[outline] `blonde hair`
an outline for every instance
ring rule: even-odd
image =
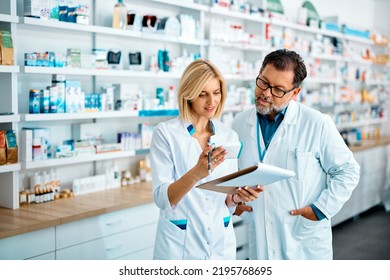
[[[227,95],[226,83],[221,73],[216,66],[209,61],[210,60],[197,59],[187,66],[182,75],[179,86],[178,91],[178,105],[181,118],[185,121],[193,122],[194,118],[192,107],[192,102],[198,97],[205,86],[208,82],[214,78],[216,78],[220,81],[221,100],[216,110],[215,117],[217,118],[221,116],[223,111],[224,106]]]

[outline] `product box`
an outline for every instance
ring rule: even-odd
[[[141,100],[138,95],[139,90],[139,86],[138,84],[128,83],[123,83],[119,84],[115,84],[114,98],[115,110],[128,111],[141,110],[140,105],[142,101]]]
[[[5,141],[6,136],[6,132],[4,130],[0,130],[0,165],[5,165],[7,161],[6,158],[6,139]]]
[[[33,161],[32,160],[32,152],[33,132],[31,129],[27,129],[23,128],[21,131],[21,144],[20,142],[21,149],[22,161],[27,162]]]
[[[17,138],[14,130],[7,130],[6,133],[6,137],[7,157],[7,164],[14,164],[18,163],[18,149]]]
[[[31,17],[46,19],[50,19],[50,1],[48,0],[24,0],[24,16]]]
[[[96,145],[96,153],[114,152],[121,151],[121,144],[119,143],[106,143],[108,144],[104,144]]]
[[[42,140],[42,145],[46,147],[43,149],[40,150],[45,153],[45,154],[41,156],[42,159],[51,158],[52,158],[52,150],[50,136],[50,132],[49,128],[23,128],[32,130],[32,139],[37,139],[41,138]]]
[[[0,31],[0,65],[14,65],[14,52],[12,40],[12,36],[11,32],[7,31]]]
[[[82,140],[86,140],[95,142],[101,139],[102,137],[101,129],[99,125],[100,124],[92,123],[74,123],[76,124],[72,124],[72,137],[75,141]]]

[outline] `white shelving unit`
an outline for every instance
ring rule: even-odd
[[[21,169],[21,164],[19,163],[17,164],[1,165],[0,168],[0,173],[7,173],[11,172],[18,171]]]
[[[177,85],[181,75],[177,72],[159,72],[101,69],[88,69],[35,67],[23,66],[23,52],[43,51],[48,46],[63,50],[79,45],[83,52],[94,47],[114,48],[131,45],[146,51],[168,46],[177,54],[187,47],[197,50],[208,58],[210,48],[219,48],[221,56],[230,51],[241,54],[249,61],[254,62],[255,57],[260,60],[265,54],[273,49],[267,44],[234,43],[230,42],[210,40],[207,30],[209,26],[207,21],[213,18],[228,19],[257,27],[257,35],[264,36],[265,26],[269,23],[273,28],[292,29],[295,33],[313,37],[317,34],[334,37],[344,41],[367,46],[374,46],[372,41],[316,28],[309,27],[272,18],[235,12],[222,8],[218,8],[206,5],[177,0],[149,0],[131,4],[138,8],[142,6],[152,7],[158,16],[161,10],[171,10],[175,13],[189,12],[195,15],[200,22],[201,38],[193,39],[177,36],[167,36],[163,34],[110,28],[110,12],[106,7],[112,8],[115,2],[91,0],[94,6],[92,10],[96,16],[90,26],[71,23],[50,21],[16,15],[17,5],[23,4],[23,0],[9,0],[11,8],[7,11],[0,10],[0,21],[8,24],[9,30],[13,32],[15,50],[15,66],[0,66],[0,76],[8,83],[5,91],[13,110],[13,115],[0,116],[0,124],[19,130],[24,126],[52,127],[65,133],[72,123],[89,122],[96,122],[116,129],[121,124],[135,125],[149,118],[140,117],[134,112],[108,112],[65,114],[29,114],[20,105],[27,96],[26,88],[39,87],[49,79],[52,74],[62,74],[73,79],[81,79],[93,90],[105,81],[137,82],[143,85],[153,85],[158,86],[169,81]],[[102,155],[96,155],[90,158],[52,159],[44,161],[24,163],[11,167],[1,167],[0,182],[7,182],[8,186],[0,188],[0,206],[18,209],[17,194],[19,187],[19,174],[27,170],[66,166],[70,167],[89,162],[93,163],[107,160],[131,158],[141,153],[133,151]],[[320,54],[316,55],[307,54],[308,58],[331,64],[351,63],[369,67],[374,66],[371,61],[333,55]],[[226,73],[225,77],[228,83],[243,86],[253,85],[255,76],[251,74]],[[308,77],[303,85],[329,85],[337,88],[345,82],[338,76],[334,78]],[[339,129],[368,125],[383,125],[387,120],[372,120],[340,125]],[[367,86],[388,86],[386,81],[367,81]],[[23,43],[19,36],[27,35],[42,39]],[[226,108],[226,112],[238,112],[248,107],[238,107],[236,108]],[[64,44],[57,39],[67,38]]]
[[[57,121],[62,120],[73,120],[96,119],[119,118],[134,118],[139,116],[137,111],[130,112],[132,111],[112,111],[110,112],[101,112],[79,113],[69,113],[47,114],[25,114],[21,115],[21,120],[25,122]]]
[[[66,158],[58,158],[45,160],[26,162],[22,163],[22,170],[28,170],[42,168],[50,168],[60,166],[77,164],[91,162],[107,160],[111,160],[129,157],[132,157],[136,155],[136,151],[120,151],[116,152],[108,152],[99,154],[89,155],[83,155],[74,157]]]

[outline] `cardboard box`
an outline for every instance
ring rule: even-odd
[[[12,40],[12,36],[11,32],[7,31],[0,31],[0,65],[14,65],[14,52]]]

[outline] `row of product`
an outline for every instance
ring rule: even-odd
[[[82,156],[87,156],[101,153],[121,151],[132,151],[149,148],[150,146],[154,125],[146,124],[139,124],[138,132],[117,132],[117,142],[113,143],[107,143],[103,141],[102,132],[100,126],[95,123],[77,123],[72,125],[72,139],[65,140],[54,148],[52,144],[50,132],[49,128],[22,128],[21,135],[22,160],[26,162],[37,161],[49,159],[54,157],[59,158]],[[4,161],[4,163],[17,163],[17,145],[16,147],[16,159],[14,150],[8,154],[10,159],[14,161]],[[7,154],[4,153],[5,159]]]
[[[101,87],[102,93],[93,93],[87,94],[81,89],[80,82],[76,80],[72,81],[68,80],[67,81],[63,75],[53,75],[52,85],[47,87],[46,89],[30,89],[29,94],[29,114],[62,113],[74,113],[108,111],[114,111],[114,86]]]
[[[159,17],[153,14],[148,14],[142,15],[137,11],[132,9],[128,9],[127,5],[122,0],[118,0],[114,7],[112,19],[112,28],[127,29],[145,32],[158,32],[166,35],[179,36],[186,38],[195,39],[200,37],[199,21],[195,20],[193,16],[186,14],[180,14],[176,16],[165,16]]]
[[[333,118],[335,123],[338,124],[356,122],[360,120],[363,120],[368,121],[366,120],[384,119],[385,117],[386,112],[384,108],[379,106],[370,106],[370,107],[362,109],[359,111],[353,111],[355,110],[340,112],[336,113]]]
[[[18,147],[17,138],[14,130],[0,130],[0,165],[10,164],[14,164],[18,162]]]
[[[375,126],[371,126],[360,129],[358,128],[346,129],[339,132],[348,146],[358,146],[362,144],[362,141],[365,141],[376,140],[380,138],[381,130],[379,127]]]
[[[19,193],[19,205],[37,203],[42,203],[55,200],[66,196],[61,193],[61,186],[58,171],[52,168],[49,172],[45,171],[41,172],[36,172],[29,174],[29,188],[25,189],[21,186]]]
[[[184,49],[182,55],[171,59],[169,50],[163,49],[158,50],[157,55],[151,55],[146,61],[141,51],[129,52],[127,63],[125,63],[121,50],[117,49],[105,49],[93,48],[91,54],[81,53],[81,50],[77,48],[68,48],[66,55],[65,55],[51,51],[25,53],[24,60],[24,66],[43,67],[63,67],[89,69],[114,69],[121,70],[126,68],[131,71],[144,71],[146,70],[154,72],[162,71],[163,72],[182,72],[186,66],[194,60],[201,57],[200,53],[194,54],[190,54]]]
[[[386,87],[382,86],[376,86],[369,88],[364,85],[357,89],[356,90],[356,86],[341,86],[336,89],[333,85],[325,85],[318,87],[312,87],[309,85],[303,87],[302,93],[300,95],[301,101],[310,107],[319,107],[320,109],[325,107],[333,107],[339,104],[383,104],[387,102],[389,95],[389,91]]]
[[[146,158],[139,161],[139,174],[132,176],[131,171],[128,169],[120,171],[117,163],[113,161],[114,162],[107,162],[105,169],[105,174],[92,176],[81,178],[74,179],[72,183],[72,190],[75,195],[79,195],[116,188],[130,186],[138,183],[147,181],[151,181],[151,174],[149,157],[147,155]]]
[[[53,75],[52,85],[44,89],[30,89],[29,94],[29,114],[63,113],[105,112],[116,110],[121,111],[159,110],[170,109],[177,109],[177,98],[175,89],[173,85],[169,86],[168,89],[161,87],[157,87],[154,94],[148,93],[144,93],[138,84],[124,83],[107,86],[101,88],[102,93],[86,93],[81,89],[80,82],[76,80],[75,81],[65,80],[65,75]]]
[[[70,0],[24,0],[24,16],[38,18],[45,20],[51,20],[76,23],[88,25],[90,20],[90,10],[89,6],[84,3],[86,1]]]

